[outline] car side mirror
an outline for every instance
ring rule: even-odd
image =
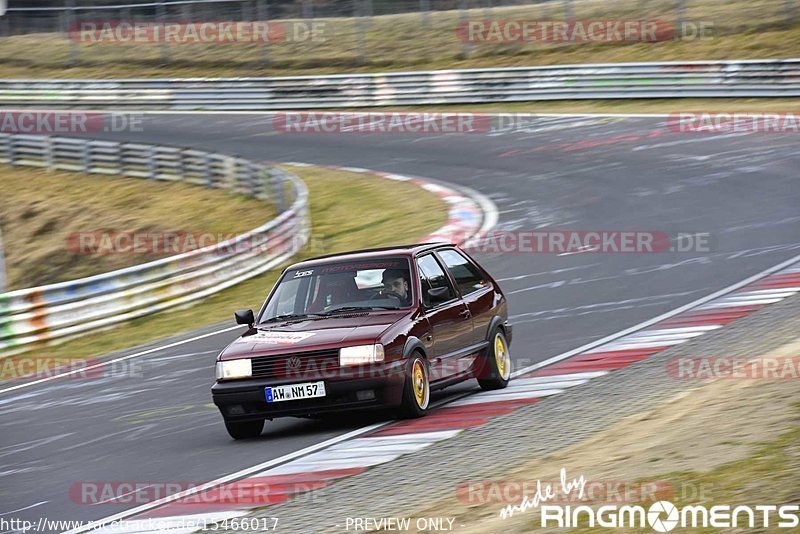
[[[449,296],[449,291],[447,287],[440,287],[428,289],[427,293],[429,300],[432,304],[444,302],[448,300]]]
[[[251,329],[255,322],[254,313],[252,309],[248,309],[244,310],[237,310],[235,313],[235,317],[237,324],[248,325]]]

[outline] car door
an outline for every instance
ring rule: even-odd
[[[431,329],[432,342],[429,356],[431,377],[432,381],[442,380],[468,370],[469,366],[460,369],[459,358],[464,349],[472,344],[473,335],[473,327],[469,309],[458,294],[437,258],[431,253],[417,258],[417,268],[421,285],[421,301]],[[446,296],[437,302],[428,297],[428,289],[446,288]]]
[[[449,272],[473,318],[474,336],[472,343],[479,344],[487,339],[488,329],[495,312],[495,294],[494,289],[482,272],[469,258],[456,249],[437,249],[436,253]]]

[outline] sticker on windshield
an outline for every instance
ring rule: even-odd
[[[313,270],[308,270],[306,271],[299,271],[295,272],[294,277],[295,278],[303,277],[312,275],[313,274]]]
[[[316,334],[315,333],[301,332],[281,332],[270,331],[266,332],[260,332],[248,338],[248,341],[271,344],[282,345],[292,345],[304,340]]]
[[[330,273],[345,272],[374,269],[383,269],[397,267],[406,267],[407,263],[400,261],[394,261],[388,260],[386,261],[375,261],[366,263],[350,264],[338,264],[322,267],[319,272],[326,273]]]

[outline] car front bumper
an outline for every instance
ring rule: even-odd
[[[400,361],[382,369],[379,376],[373,376],[350,378],[338,378],[308,376],[298,380],[289,380],[277,378],[259,378],[223,381],[216,382],[212,387],[212,395],[214,403],[219,409],[224,419],[228,421],[244,421],[289,416],[304,416],[341,411],[399,406],[402,400],[405,373]],[[266,400],[265,387],[320,381],[325,383],[326,396],[322,397],[269,403]]]

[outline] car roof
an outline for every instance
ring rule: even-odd
[[[285,269],[290,270],[315,266],[322,264],[330,263],[333,260],[356,261],[391,255],[412,257],[422,252],[446,246],[453,246],[453,243],[443,242],[438,242],[434,243],[422,243],[401,245],[397,245],[385,247],[364,249],[340,253],[330,254],[316,257],[293,264]]]

